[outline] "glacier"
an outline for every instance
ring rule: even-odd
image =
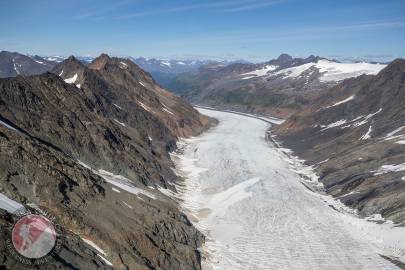
[[[281,148],[265,139],[266,132],[271,124],[262,120],[238,114],[210,110],[199,108],[200,112],[219,120],[219,124],[200,136],[182,140],[179,144],[179,152],[171,155],[176,165],[176,172],[185,179],[183,184],[177,184],[182,210],[186,213],[193,224],[207,236],[206,242],[202,248],[203,270],[273,269],[398,269],[395,265],[381,257],[380,254],[403,259],[405,253],[404,228],[396,227],[388,221],[373,222],[373,218],[363,219],[358,217],[354,210],[349,209],[330,196],[313,191],[308,188],[310,183],[322,187],[315,174],[310,167],[302,165],[299,160],[290,156],[291,151]]]

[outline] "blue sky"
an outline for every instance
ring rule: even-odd
[[[99,0],[0,0],[0,50],[8,50],[41,55],[88,55],[95,56],[103,52],[120,56],[135,56],[177,58],[189,58],[246,59],[257,62],[273,58],[284,52],[297,56],[318,55],[336,58],[361,57],[379,60],[405,56],[405,0],[254,0],[161,0],[117,0],[113,1]]]

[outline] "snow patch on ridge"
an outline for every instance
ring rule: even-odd
[[[371,138],[372,127],[371,124],[366,134],[365,134],[359,139],[363,140],[366,140]]]
[[[75,74],[75,75],[69,78],[63,80],[67,83],[70,84],[71,84],[75,83],[78,77],[78,74]]]
[[[101,258],[104,262],[105,264],[109,266],[113,266],[113,264],[104,257],[102,255],[98,254],[96,255]]]
[[[17,74],[20,74],[20,72],[17,68],[17,66],[20,64],[16,64],[14,57],[12,60],[13,62],[14,71],[15,70]],[[21,65],[20,66],[21,68]]]
[[[405,163],[401,163],[403,164],[386,165],[382,165],[377,171],[373,171],[375,176],[381,175],[392,172],[397,172],[404,171],[405,169]]]
[[[141,188],[135,187],[131,180],[123,176],[114,174],[105,170],[100,169],[95,173],[102,177],[109,183],[121,189],[138,196],[139,195],[141,194],[148,197],[152,199],[156,199],[156,197],[152,194],[151,193],[146,191]]]
[[[113,119],[114,121],[124,127],[126,127],[126,124],[117,120],[118,119]]]
[[[141,107],[147,111],[152,112],[152,111],[149,107],[142,103],[143,102],[138,101],[138,103]]]
[[[121,202],[126,206],[131,209],[133,209],[133,207],[127,203],[123,201]]]
[[[347,121],[346,119],[341,119],[343,120],[339,120],[335,122],[331,123],[327,125],[320,125],[321,129],[322,127],[321,131],[324,131],[331,128],[338,127],[343,125],[348,122]]]
[[[379,109],[379,110],[366,116],[362,116],[364,115],[354,118],[356,119],[350,120],[342,119],[332,123],[325,125],[318,125],[322,128],[321,131],[324,131],[331,128],[340,127],[343,129],[351,127],[359,127],[367,123],[373,117],[378,114],[382,111],[382,108]],[[347,125],[343,125],[347,123],[349,124]]]
[[[46,65],[44,62],[33,59],[36,63],[38,63],[42,65]]]
[[[385,139],[388,140],[389,140],[397,133],[405,128],[405,126],[402,126],[389,133],[387,135]]]
[[[329,108],[333,107],[338,106],[354,99],[355,95],[353,95],[345,99],[335,103],[335,104],[328,106],[325,108]]]
[[[163,108],[163,112],[164,110],[165,112],[170,114],[173,115],[175,114],[169,110],[165,108]]]
[[[0,194],[0,209],[3,209],[10,213],[13,213],[20,209],[24,209],[25,207],[21,204],[11,199],[10,199],[5,195],[1,193]]]
[[[6,127],[11,130],[18,132],[18,130],[6,123],[1,120],[0,119],[0,124]]]
[[[405,140],[402,139],[405,139],[405,134],[395,135],[399,132],[402,131],[405,127],[405,126],[402,126],[389,133],[383,138],[385,141],[390,140],[396,140],[396,142],[394,143],[401,144],[405,144]]]
[[[105,256],[108,254],[96,244],[90,240],[82,237],[82,240],[87,244],[97,251],[98,253],[102,253],[101,254],[97,254],[98,257],[102,259],[102,261],[107,265],[112,266],[114,265],[103,256]]]
[[[171,63],[167,62],[163,62],[163,61],[159,64],[162,66],[166,66],[170,68],[171,68]]]
[[[107,182],[119,188],[135,195],[139,196],[140,194],[148,197],[152,199],[156,199],[156,197],[151,193],[141,188],[137,187],[134,186],[133,181],[121,175],[116,175],[108,171],[102,169],[96,170],[91,168],[91,167],[79,160],[77,162],[84,167],[90,170],[94,173],[100,176]]]
[[[122,107],[118,106],[117,104],[113,104],[115,107],[121,110],[122,110]]]
[[[106,256],[106,252],[101,248],[93,242],[91,240],[84,238],[82,238],[83,241],[90,246],[103,255]]]
[[[166,112],[167,113],[172,114],[170,115],[175,115],[170,109],[169,107],[164,104],[162,104],[163,106],[162,110]]]

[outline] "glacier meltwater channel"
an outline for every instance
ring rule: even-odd
[[[184,185],[178,187],[182,198],[182,206],[192,222],[208,237],[203,248],[203,269],[245,270],[276,269],[398,269],[394,265],[380,256],[384,252],[390,252],[378,238],[378,224],[361,219],[352,214],[340,212],[330,206],[326,196],[311,191],[304,186],[300,174],[291,167],[293,163],[282,151],[265,140],[266,131],[271,125],[261,120],[236,114],[202,109],[198,109],[203,113],[219,120],[219,124],[199,137],[183,140],[180,146],[181,151],[172,157],[176,164],[176,169],[185,179]]]

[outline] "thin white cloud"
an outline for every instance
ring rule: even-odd
[[[253,10],[270,6],[283,2],[285,2],[285,0],[280,0],[276,1],[269,1],[252,3],[235,7],[219,10],[215,11],[220,13],[222,12],[226,13],[227,12],[239,12]]]
[[[136,0],[123,0],[121,1],[117,1],[114,3],[103,8],[96,8],[97,6],[92,10],[80,13],[76,18],[77,19],[100,18],[100,15],[104,14],[108,14],[110,12],[120,8],[126,5],[136,3],[134,2],[139,2]]]
[[[175,46],[179,44],[183,44],[201,46],[201,45],[208,46],[234,44],[254,44],[281,41],[295,41],[314,40],[331,39],[329,38],[339,39],[346,38],[354,33],[360,33],[364,31],[376,31],[384,29],[401,28],[405,28],[405,20],[399,20],[397,21],[380,21],[329,26],[313,27],[289,28],[279,29],[275,32],[268,29],[268,28],[256,29],[253,31],[228,33],[227,35],[219,34],[209,34],[193,36],[189,36],[172,40],[166,40],[159,44],[164,44],[167,46]]]
[[[284,2],[286,0],[276,0],[272,1],[260,0],[239,0],[237,1],[222,1],[207,3],[202,3],[189,5],[179,6],[171,8],[164,9],[158,10],[153,10],[133,13],[120,16],[116,17],[119,19],[127,19],[131,18],[147,16],[180,12],[194,10],[207,10],[213,12],[236,12],[240,11],[251,10],[261,8],[268,6],[273,5],[280,2]]]
[[[348,31],[369,30],[373,30],[389,28],[393,28],[404,27],[405,25],[405,20],[391,20],[389,21],[380,21],[372,22],[358,23],[345,25],[335,26],[310,27],[305,29],[300,30],[300,31],[311,32],[325,32],[344,31]]]

